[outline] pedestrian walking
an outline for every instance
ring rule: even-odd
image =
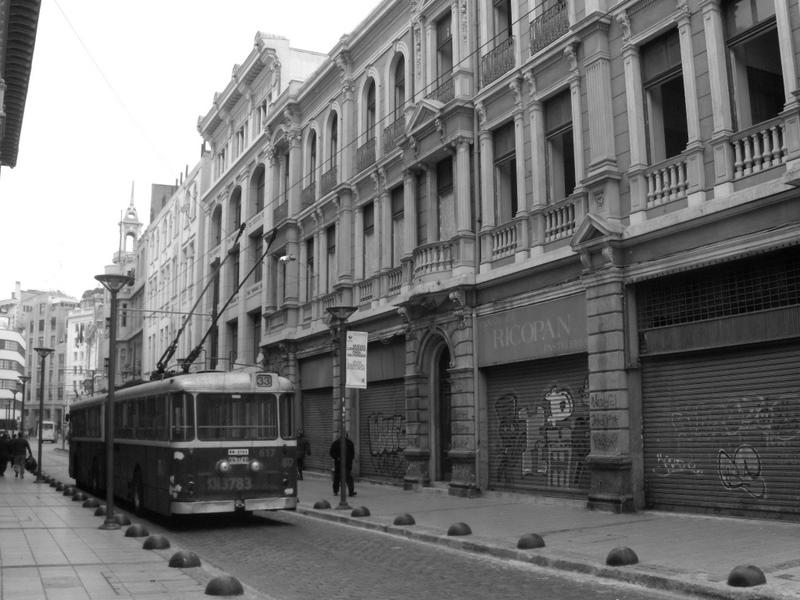
[[[296,457],[297,475],[298,480],[303,480],[303,472],[305,468],[305,457],[311,455],[311,449],[309,440],[305,437],[303,429],[299,429],[296,436],[297,442],[297,453]]]
[[[345,442],[346,448],[346,454],[344,462],[345,471],[344,477],[349,493],[351,497],[356,495],[352,473],[352,467],[355,456],[355,450],[354,445],[348,434],[346,434]],[[329,453],[334,462],[334,467],[333,490],[334,495],[338,495],[340,483],[342,478],[341,473],[341,435],[332,443]]]
[[[25,437],[24,433],[21,430],[16,437],[11,440],[10,445],[11,454],[13,459],[13,466],[15,473],[15,478],[24,478],[25,466],[25,460],[27,456],[34,458],[28,441]]]
[[[0,477],[3,477],[10,457],[10,446],[9,448],[10,439],[6,431],[2,431],[0,434]]]

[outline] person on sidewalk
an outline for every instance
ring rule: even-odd
[[[16,437],[11,441],[10,446],[11,454],[13,458],[13,466],[15,473],[15,478],[24,478],[25,466],[25,460],[27,456],[34,458],[29,444],[22,431],[20,431]]]
[[[345,471],[344,477],[349,493],[351,497],[356,495],[352,473],[352,467],[355,456],[355,451],[353,442],[349,439],[349,434],[346,434],[345,445],[346,443],[346,456],[344,461]],[[334,495],[338,495],[341,481],[341,435],[332,443],[329,453],[334,462],[333,491]]]
[[[10,446],[9,448],[10,439],[5,430],[0,433],[0,477],[3,477],[9,460],[10,454]]]
[[[296,436],[297,442],[296,464],[297,468],[297,480],[303,480],[303,472],[305,468],[305,457],[311,455],[310,441],[305,437],[303,429],[299,429]]]

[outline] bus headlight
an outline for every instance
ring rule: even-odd
[[[231,464],[228,460],[222,459],[216,462],[216,471],[221,474],[226,474],[230,472],[231,468]]]
[[[260,472],[263,468],[263,463],[256,459],[254,459],[249,462],[249,470],[254,473],[256,473]]]

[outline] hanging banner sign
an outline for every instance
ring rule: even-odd
[[[366,389],[367,385],[367,332],[347,331],[346,344],[346,388]]]

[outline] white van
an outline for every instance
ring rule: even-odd
[[[55,423],[52,421],[41,421],[41,430],[40,434],[43,442],[48,441],[54,443],[56,442],[56,432]]]

